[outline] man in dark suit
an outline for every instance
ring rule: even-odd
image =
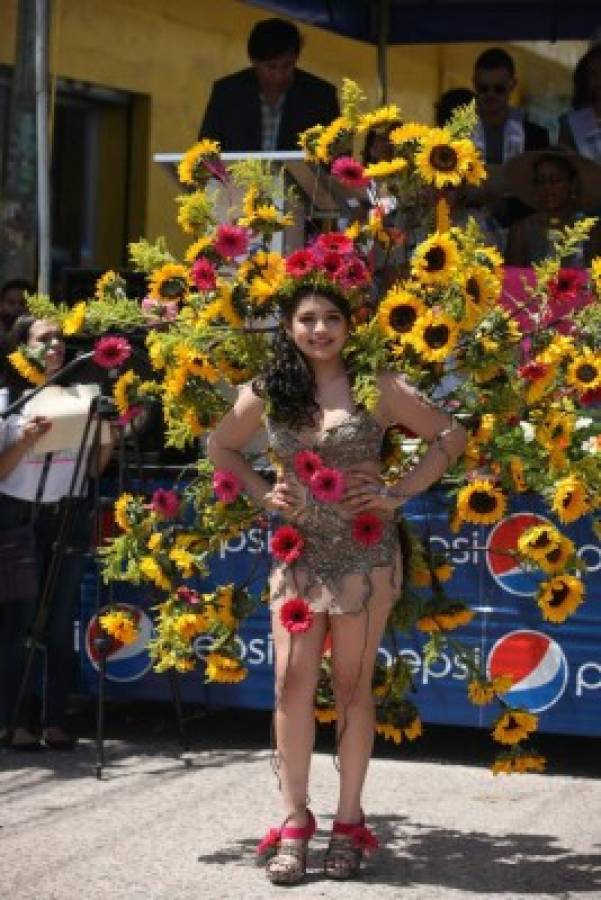
[[[302,44],[301,36],[296,26],[281,19],[275,18],[261,21],[254,26],[248,40],[248,51],[251,67],[214,82],[198,137],[219,140],[222,151],[249,151],[298,150],[298,134],[313,125],[327,124],[339,115],[339,107],[334,85],[296,67]]]

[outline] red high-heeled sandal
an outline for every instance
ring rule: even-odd
[[[316,831],[316,821],[311,811],[307,809],[308,819],[307,823],[304,827],[284,825],[279,828],[271,828],[257,847],[257,854],[261,857],[267,859],[266,873],[269,879],[273,884],[288,885],[299,883],[305,875],[308,843]]]
[[[378,849],[378,841],[375,835],[365,824],[363,814],[359,823],[350,824],[334,821],[330,840],[324,860],[324,873],[329,877],[336,880],[347,880],[359,876],[362,858]]]

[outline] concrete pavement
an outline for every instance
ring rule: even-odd
[[[319,870],[335,800],[335,772],[330,754],[315,754],[310,795],[320,830],[311,853],[309,878],[300,888],[273,888],[254,862],[254,846],[268,826],[277,824],[277,790],[267,751],[253,747],[209,747],[181,757],[172,741],[147,738],[143,741],[108,741],[106,777],[98,782],[93,775],[94,749],[91,740],[84,741],[75,755],[46,752],[35,757],[6,753],[0,754],[0,897],[7,900],[247,900],[295,895],[310,898],[394,898],[409,900],[451,900],[468,897],[537,900],[541,898],[601,897],[601,781],[593,777],[527,775],[495,778],[483,767],[410,759],[374,759],[364,800],[370,820],[383,846],[359,882],[338,884],[325,880]]]

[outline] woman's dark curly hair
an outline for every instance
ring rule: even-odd
[[[273,340],[272,357],[264,374],[253,383],[253,391],[266,401],[270,417],[299,431],[303,427],[313,428],[315,416],[319,409],[315,399],[316,385],[313,371],[304,355],[288,336],[285,330],[281,327]],[[344,297],[332,290],[302,286],[299,290],[284,299],[280,304],[284,323],[289,325],[296,310],[303,299],[311,295],[323,296],[332,302],[349,323],[351,318],[350,306]]]

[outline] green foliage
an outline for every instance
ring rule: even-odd
[[[143,238],[136,242],[133,242],[128,245],[129,254],[132,265],[135,270],[149,274],[153,271],[168,263],[174,263],[175,259],[166,246],[166,241],[164,237],[160,236],[153,243]]]

